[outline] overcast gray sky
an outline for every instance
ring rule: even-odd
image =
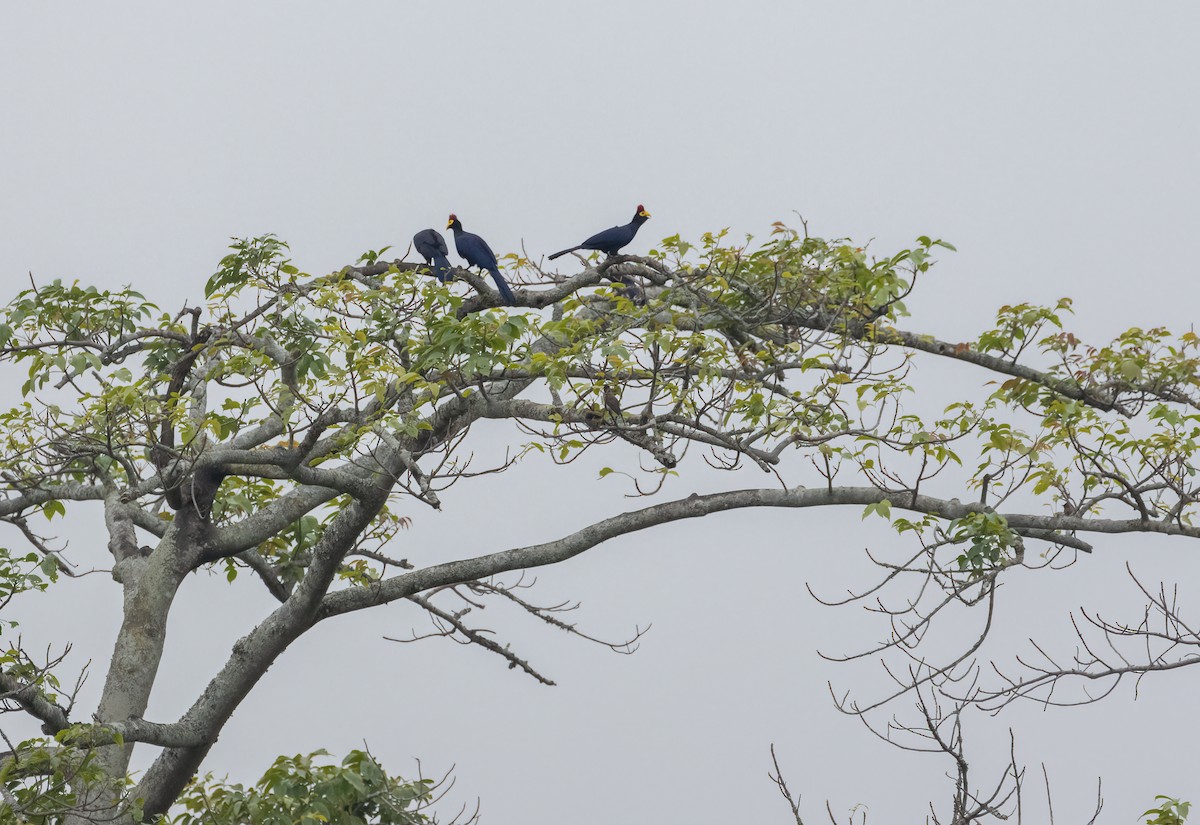
[[[460,2],[447,3],[6,4],[0,12],[0,280],[9,295],[35,277],[135,285],[165,308],[196,300],[230,237],[276,232],[308,272],[328,271],[456,213],[499,251],[551,252],[626,218],[639,201],[654,215],[631,251],[643,252],[655,238],[722,228],[764,234],[772,221],[803,213],[815,235],[852,235],[885,254],[924,232],[956,243],[914,299],[911,326],[955,341],[974,335],[1003,303],[1076,298],[1075,331],[1094,339],[1133,325],[1190,326],[1199,296],[1194,242],[1200,184],[1200,11],[1193,3],[906,3]],[[832,667],[814,655],[867,645],[885,631],[858,616],[814,607],[803,582],[837,592],[864,580],[863,547],[891,541],[854,511],[725,515],[615,542],[540,576],[545,595],[585,600],[581,620],[608,636],[655,624],[636,656],[618,657],[504,617],[487,617],[560,685],[544,689],[486,654],[440,641],[397,647],[380,636],[404,635],[417,615],[399,606],[323,626],[292,648],[235,716],[205,767],[249,780],[277,754],[368,745],[395,772],[458,766],[456,799],[482,798],[487,823],[788,822],[788,813],[765,777],[772,741],[814,821],[826,797],[838,813],[864,802],[874,822],[917,821],[926,800],[946,798],[945,763],[897,753],[830,708],[826,680],[867,693],[883,687],[881,672]],[[1061,816],[1084,810],[1103,774],[1109,822],[1131,822],[1157,792],[1196,797],[1194,679],[1181,672],[1087,709],[968,718],[981,769],[1003,758],[1010,724],[1027,764],[1047,763]],[[596,481],[598,460],[559,470],[533,460],[500,478],[458,487],[443,513],[419,511],[397,554],[426,562],[552,538],[630,506],[616,480]],[[1109,539],[1074,569],[1014,576],[1001,616],[1010,656],[1030,634],[1069,646],[1065,613],[1082,602],[1118,617],[1134,603],[1122,566],[1181,581],[1194,604],[1200,566],[1187,548],[1144,538]],[[249,623],[271,608],[255,587],[196,577],[184,588],[149,718],[168,720],[185,708]],[[107,659],[120,607],[116,584],[99,575],[68,585],[71,617],[47,598],[20,604],[27,639],[76,642],[75,661]],[[106,564],[94,521],[71,523],[72,557],[85,566]],[[674,490],[761,484],[696,472]],[[937,374],[975,389],[979,376],[951,369]]]

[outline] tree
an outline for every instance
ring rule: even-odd
[[[732,243],[725,233],[706,234],[696,247],[674,236],[648,257],[613,256],[562,278],[517,255],[505,258],[519,288],[517,306],[506,310],[474,272],[455,271],[473,290],[437,283],[423,267],[366,253],[356,265],[322,277],[303,273],[274,236],[236,241],[207,286],[205,303],[164,312],[133,290],[106,291],[58,282],[29,288],[12,301],[0,330],[4,358],[27,368],[23,402],[4,415],[2,517],[31,547],[3,557],[3,597],[44,590],[75,569],[38,532],[38,518],[67,517],[75,502],[102,502],[113,576],[124,588],[124,616],[95,713],[81,718],[55,673],[59,659],[39,659],[11,639],[0,683],[6,708],[36,717],[45,737],[10,743],[0,780],[14,822],[64,810],[77,819],[151,820],[210,792],[187,788],[231,714],[288,645],[319,623],[402,599],[422,607],[441,633],[478,645],[538,679],[546,680],[526,658],[471,626],[470,605],[494,600],[526,611],[553,626],[591,638],[504,574],[557,563],[633,532],[740,508],[856,506],[889,522],[913,547],[901,558],[880,557],[881,578],[853,598],[899,592],[889,643],[866,653],[903,660],[895,689],[876,701],[840,705],[865,717],[903,697],[917,698],[919,745],[950,754],[960,771],[946,822],[974,822],[999,812],[1019,794],[1023,774],[1015,762],[991,794],[969,783],[956,718],[966,705],[999,706],[1022,697],[1062,700],[1073,679],[1111,681],[1194,663],[1200,638],[1152,588],[1144,623],[1093,625],[1116,641],[1150,642],[1141,658],[1094,655],[989,682],[969,677],[1004,575],[1046,557],[1061,561],[1092,552],[1092,534],[1156,534],[1195,538],[1200,400],[1196,335],[1132,329],[1104,347],[1088,346],[1063,328],[1071,304],[1003,306],[994,327],[961,344],[902,328],[906,301],[947,243],[921,236],[913,247],[879,259],[847,240],[825,240],[776,224],[765,242]],[[613,444],[630,444],[645,456],[629,488],[653,501],[550,541],[417,568],[388,547],[404,524],[397,501],[441,507],[451,488],[536,453],[561,463]],[[190,572],[207,568],[256,577],[277,607],[239,641],[185,714],[172,722],[143,719],[165,643],[163,628],[177,592]],[[942,409],[924,410],[914,382],[924,358],[950,359],[974,367],[980,377]],[[764,487],[670,497],[696,453],[714,467],[766,478]],[[927,629],[956,610],[976,619],[980,633],[954,656],[936,662],[921,653]],[[472,424],[487,419],[512,422],[514,451],[495,467],[469,464]],[[152,767],[134,780],[126,775],[134,746],[156,749]]]

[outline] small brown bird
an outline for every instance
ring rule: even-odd
[[[623,418],[620,400],[612,386],[606,384],[603,391],[603,400],[605,408],[611,412],[618,419]]]

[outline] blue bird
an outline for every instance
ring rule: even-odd
[[[417,232],[413,237],[413,243],[416,250],[424,259],[427,265],[432,265],[432,272],[442,284],[451,280],[451,265],[447,257],[448,249],[445,239],[440,233],[430,227]]]
[[[609,255],[616,255],[620,249],[632,242],[642,224],[651,217],[643,205],[639,204],[632,220],[626,225],[611,227],[592,236],[579,245],[557,252],[549,256],[550,260],[581,249],[599,251]]]
[[[471,266],[478,267],[490,272],[499,292],[507,305],[516,305],[516,297],[506,281],[499,271],[496,256],[485,241],[478,235],[464,231],[462,224],[455,214],[450,214],[447,228],[453,230],[456,249],[459,255]]]

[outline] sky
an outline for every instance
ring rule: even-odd
[[[306,272],[330,271],[455,213],[499,251],[551,252],[628,218],[640,202],[654,215],[629,251],[644,252],[657,238],[723,228],[765,236],[772,221],[806,219],[814,235],[852,237],[885,255],[923,233],[955,243],[911,301],[909,327],[953,341],[973,337],[1005,303],[1075,298],[1071,330],[1096,341],[1133,325],[1189,329],[1197,306],[1195,228],[1200,222],[1199,10],[1194,4],[870,2],[459,2],[6,4],[0,11],[0,280],[4,295],[55,276],[110,287],[131,283],[165,308],[196,302],[231,236],[277,233]],[[405,646],[383,640],[424,624],[402,605],[328,623],[289,649],[233,718],[204,768],[242,781],[256,777],[277,754],[368,746],[394,772],[456,770],[452,804],[480,799],[486,823],[790,822],[789,813],[766,776],[772,742],[810,821],[865,804],[873,822],[916,821],[929,801],[949,798],[944,761],[896,751],[832,708],[827,684],[871,696],[886,684],[879,668],[834,666],[816,655],[870,646],[886,629],[859,613],[816,606],[804,584],[836,594],[867,580],[863,548],[895,546],[887,532],[850,511],[727,514],[618,540],[538,576],[541,595],[582,600],[580,622],[611,638],[654,624],[635,656],[618,656],[504,614],[485,618],[559,685],[546,689],[483,652],[436,640]],[[1104,776],[1105,822],[1131,822],[1159,793],[1196,798],[1191,673],[1167,674],[1089,708],[968,716],[968,749],[982,773],[1006,758],[1009,728],[1032,775],[1046,765],[1059,817],[1091,811],[1097,776]],[[430,562],[550,539],[632,506],[616,479],[597,480],[601,456],[564,469],[530,460],[502,476],[458,487],[441,514],[419,509],[396,554]],[[1098,541],[1096,553],[1065,571],[1021,571],[1000,608],[996,655],[1011,658],[1032,635],[1070,652],[1068,612],[1083,603],[1119,619],[1138,607],[1124,564],[1149,580],[1181,581],[1186,607],[1200,566],[1182,543],[1125,536]],[[168,721],[187,707],[238,637],[271,608],[252,584],[196,575],[185,585],[171,620],[167,653],[147,718]],[[75,644],[69,663],[103,665],[119,618],[119,589],[101,573],[15,606],[28,641]],[[76,563],[105,567],[97,513],[84,510],[62,529]],[[671,492],[763,484],[749,471],[732,479],[692,467]],[[922,363],[939,392],[979,392],[979,374]],[[514,435],[500,426],[479,429],[481,454]],[[103,677],[99,668],[83,694],[93,700]]]

